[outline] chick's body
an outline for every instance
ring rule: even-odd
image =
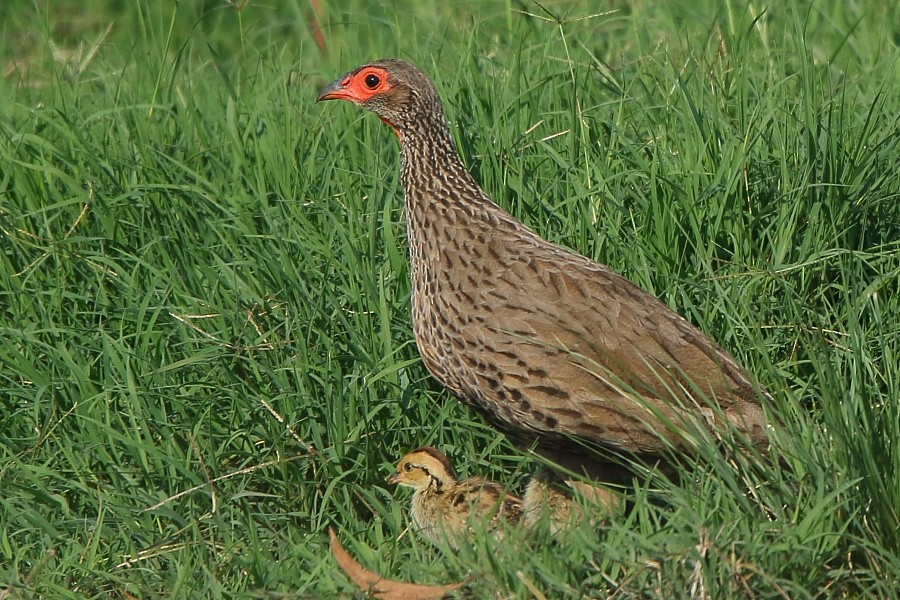
[[[400,461],[394,474],[390,477],[389,482],[414,489],[411,505],[412,524],[425,537],[436,544],[445,541],[453,548],[458,547],[459,540],[471,536],[474,527],[483,526],[496,538],[501,538],[503,533],[502,522],[519,523],[523,513],[522,501],[518,497],[507,493],[501,485],[479,477],[457,481],[452,466],[444,454],[432,447],[425,446],[409,452]]]

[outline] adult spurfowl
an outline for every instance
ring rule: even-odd
[[[433,447],[425,446],[411,451],[402,457],[388,482],[409,487],[415,490],[411,504],[412,521],[419,532],[432,542],[446,541],[453,547],[457,547],[460,539],[472,536],[472,526],[481,526],[489,530],[495,539],[502,539],[504,532],[501,525],[504,521],[514,526],[521,520],[524,510],[522,501],[514,495],[506,493],[501,485],[479,477],[474,477],[461,481],[457,480],[452,467],[445,455]]]
[[[584,452],[585,443],[643,455],[658,455],[670,451],[691,452],[703,428],[716,438],[738,432],[748,444],[764,447],[768,436],[761,401],[766,395],[730,356],[696,328],[657,299],[603,265],[543,239],[493,202],[467,171],[453,145],[440,99],[432,82],[414,65],[390,58],[363,65],[323,88],[317,100],[344,99],[374,112],[394,130],[400,142],[412,285],[412,325],[417,345],[428,371],[463,401],[481,410],[495,426],[526,441],[535,441],[566,466],[591,472],[596,455]]]

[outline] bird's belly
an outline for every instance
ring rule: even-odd
[[[567,403],[569,393],[552,376],[552,372],[570,370],[574,367],[570,364],[563,370],[562,361],[572,363],[572,357],[536,339],[535,333],[524,321],[516,329],[510,330],[492,318],[489,311],[481,310],[477,302],[469,304],[466,311],[459,310],[454,298],[437,295],[413,294],[413,329],[416,343],[424,364],[431,375],[463,401],[484,413],[488,420],[506,432],[527,439],[537,434],[563,434],[577,435],[575,424],[585,416]]]

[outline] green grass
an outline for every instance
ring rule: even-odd
[[[309,32],[309,3],[135,2],[92,0],[84,10],[11,0],[0,9],[0,107],[0,598],[321,597],[354,595],[328,553],[327,526],[335,526],[349,551],[370,567],[399,579],[444,583],[474,574],[474,597],[528,597],[526,579],[550,598],[895,598],[900,562],[900,78],[897,66],[900,9],[881,2],[608,2],[565,2],[527,3],[483,0],[410,9],[405,3],[323,2],[322,27],[329,51],[322,55]],[[503,438],[429,379],[412,343],[397,143],[378,119],[345,105],[315,105],[317,87],[369,58],[410,58],[435,77],[464,161],[498,202],[548,238],[605,262],[662,299],[727,347],[773,393],[774,452],[765,462],[733,466],[710,450],[675,483],[644,472],[628,492],[633,505],[600,527],[582,526],[553,546],[539,535],[497,549],[483,541],[459,553],[443,553],[405,532],[408,495],[383,483],[395,460],[414,445],[437,444],[468,474],[482,474],[519,488],[533,465]]]

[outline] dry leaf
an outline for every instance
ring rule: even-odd
[[[424,585],[394,581],[383,577],[365,568],[348,554],[339,541],[333,529],[329,528],[331,551],[336,561],[344,572],[356,586],[373,597],[383,600],[438,600],[448,593],[462,586],[466,582],[460,582],[447,585]]]

